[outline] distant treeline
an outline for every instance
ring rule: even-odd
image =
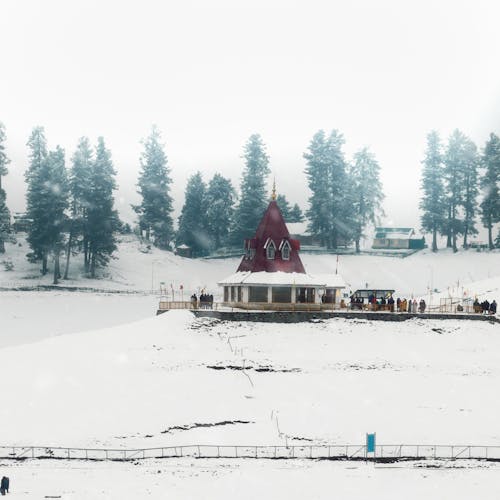
[[[80,139],[67,168],[64,150],[58,146],[52,151],[48,151],[44,128],[35,126],[27,143],[30,161],[26,171],[27,197],[28,240],[31,250],[27,257],[32,262],[40,261],[43,275],[48,272],[49,257],[53,260],[54,282],[68,277],[71,256],[81,255],[85,269],[90,277],[95,277],[98,268],[106,266],[116,247],[118,233],[135,230],[148,243],[167,250],[186,244],[194,256],[203,256],[224,247],[241,247],[244,239],[253,235],[269,200],[269,159],[264,142],[258,134],[250,136],[243,149],[244,162],[239,193],[229,180],[217,172],[206,184],[200,171],[189,177],[177,231],[174,232],[170,169],[159,129],[154,127],[143,143],[137,187],[141,203],[132,207],[137,215],[137,226],[133,228],[121,222],[114,206],[115,174],[110,152],[101,136],[94,148],[86,136]],[[489,247],[494,248],[493,227],[500,219],[499,183],[500,175],[500,139],[492,133],[481,156],[472,141],[456,130],[450,138],[444,153],[437,132],[431,132],[428,136],[422,179],[422,228],[433,235],[432,249],[437,251],[436,234],[446,235],[450,246],[457,250],[457,237],[463,234],[465,247],[470,235],[478,233],[475,225],[478,214],[489,233]],[[310,194],[306,211],[309,233],[323,246],[332,249],[354,243],[358,252],[366,228],[382,215],[383,191],[379,176],[380,167],[373,153],[367,148],[362,148],[348,161],[343,153],[344,137],[337,129],[325,134],[321,129],[313,137],[303,156]],[[4,243],[11,238],[10,217],[1,183],[9,162],[5,149],[5,128],[0,122],[0,253],[5,252]],[[298,204],[291,206],[283,193],[276,200],[287,222],[303,222],[304,216]],[[61,256],[64,260],[64,273],[60,264]],[[500,233],[495,244],[500,247]],[[483,201],[478,201],[480,188]]]

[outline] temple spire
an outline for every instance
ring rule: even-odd
[[[276,192],[276,187],[275,176],[273,180],[273,185],[271,199],[272,201],[276,201],[277,197]]]

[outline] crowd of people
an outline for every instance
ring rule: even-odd
[[[395,301],[392,295],[387,298],[383,296],[378,298],[374,295],[370,294],[367,299],[367,303],[363,297],[351,296],[351,309],[367,309],[373,311],[381,311],[419,313],[424,313],[427,305],[423,298],[418,301],[414,299],[399,298]]]
[[[191,304],[192,302],[194,308],[209,309],[211,309],[213,306],[214,299],[212,294],[201,293],[199,299],[198,298],[195,292],[191,297]]]
[[[474,312],[478,313],[495,315],[497,311],[497,305],[496,300],[494,300],[490,303],[487,299],[480,303],[478,299],[476,298],[473,304]]]
[[[365,298],[357,296],[353,294],[350,299],[350,308],[353,310],[357,309],[362,310],[399,312],[418,313],[425,313],[427,305],[423,297],[418,301],[414,299],[399,298],[395,301],[392,295],[387,298],[383,296],[378,298],[372,294]],[[486,315],[495,315],[497,312],[497,304],[495,299],[491,303],[487,300],[481,302],[476,298],[473,304],[473,309],[475,313],[480,313]],[[455,311],[460,312],[464,311],[464,306],[458,304]]]

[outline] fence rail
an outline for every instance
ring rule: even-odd
[[[242,445],[190,445],[136,449],[97,449],[37,446],[14,447],[0,446],[0,459],[22,460],[27,459],[49,459],[110,461],[132,461],[156,458],[179,458],[183,457],[198,458],[289,459],[371,460],[385,461],[437,459],[453,460],[468,459],[500,461],[500,446],[456,445],[377,445],[375,453],[368,453],[365,445],[314,445],[294,446],[275,445],[268,446]]]

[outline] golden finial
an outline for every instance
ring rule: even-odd
[[[276,201],[277,197],[276,192],[276,185],[275,178],[274,176],[273,182],[273,186],[272,193],[271,197],[272,201]]]

